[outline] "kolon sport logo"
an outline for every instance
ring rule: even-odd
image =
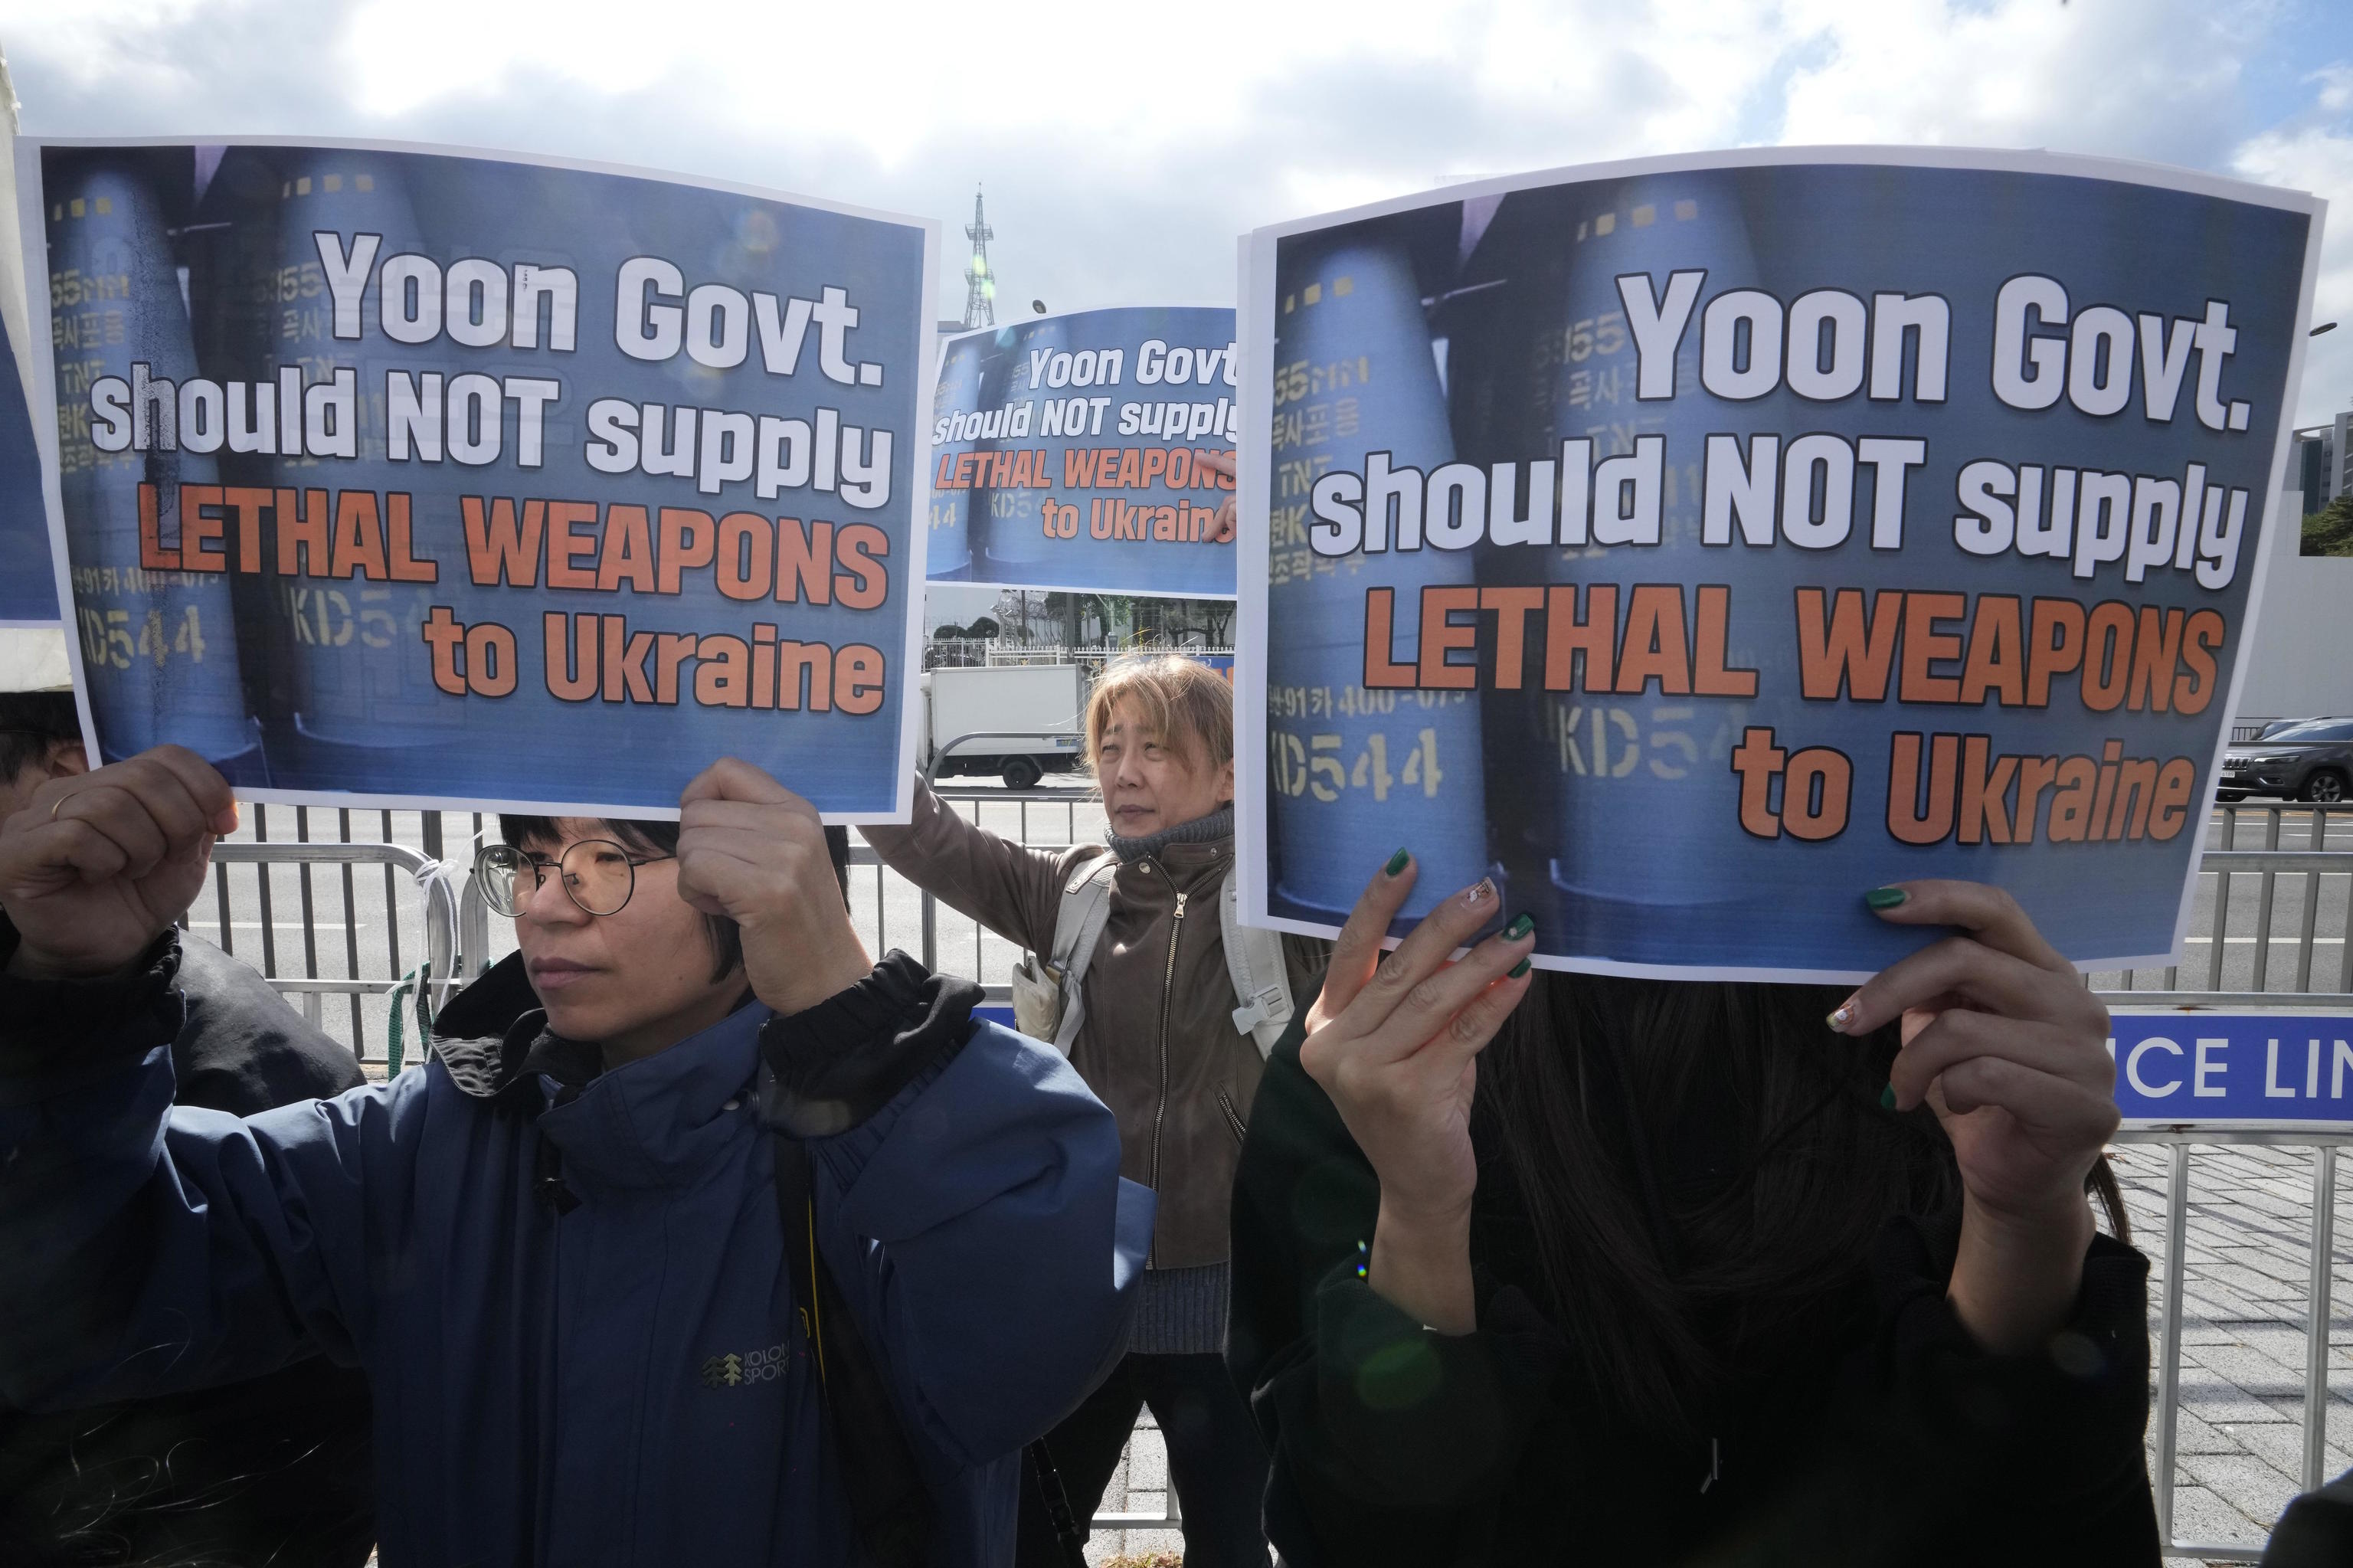
[[[741,1353],[730,1351],[711,1356],[701,1364],[700,1378],[702,1386],[712,1389],[732,1388],[781,1379],[790,1360],[788,1342],[781,1342],[772,1347]]]

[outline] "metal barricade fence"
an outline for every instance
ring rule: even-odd
[[[2184,964],[2156,971],[2113,971],[2085,977],[2110,1006],[2200,1009],[2346,1009],[2353,1005],[2353,807],[2285,802],[2219,802],[2213,810]],[[2157,1258],[2153,1482],[2166,1556],[2221,1562],[2256,1562],[2260,1546],[2179,1541],[2175,1533],[2183,1392],[2183,1340],[2194,1148],[2234,1145],[2311,1150],[2312,1171],[2304,1313],[2305,1372],[2300,1489],[2307,1491],[2327,1479],[2337,1150],[2353,1141],[2353,1127],[2344,1131],[2203,1129],[2189,1127],[2133,1128],[2117,1134],[2117,1145],[2161,1147],[2168,1163],[2162,1246]]]
[[[2307,1492],[2328,1479],[2326,1464],[2330,1388],[2335,1194],[2338,1150],[2353,1142],[2353,1127],[2341,1133],[2138,1128],[2118,1133],[2116,1143],[2162,1146],[2168,1151],[2168,1172],[2155,1355],[2157,1383],[2155,1401],[2156,1451],[2151,1467],[2163,1555],[2214,1562],[2256,1562],[2261,1547],[2179,1542],[2175,1532],[2185,1305],[2191,1154],[2194,1146],[2255,1145],[2282,1149],[2310,1148],[2313,1155],[2305,1339],[2306,1368],[2302,1407],[2302,1458],[2298,1489]]]
[[[475,842],[494,824],[483,814],[248,805],[244,830],[216,845],[211,886],[180,923],[251,965],[317,1024],[368,1063],[382,1063],[386,1000],[399,981],[435,954],[435,989],[480,972],[513,946],[509,924],[491,918],[468,873]],[[919,952],[926,964],[981,980],[988,1003],[1003,1007],[1010,997],[1007,973],[1018,951],[979,925],[951,914],[943,924],[935,901],[883,867],[871,849],[852,836],[849,901],[854,921],[875,953],[897,945]],[[1092,837],[1100,828],[1099,808],[1079,789],[1010,790],[947,785],[941,796],[1016,842],[1065,843]],[[438,912],[414,890],[418,872],[438,863],[453,875],[452,908]]]
[[[2158,970],[2102,971],[2090,977],[2102,991],[2129,992],[2132,1002],[2157,1004],[2171,1000],[2204,1004],[2287,1005],[2298,994],[2339,996],[2353,991],[2353,941],[2348,941],[2348,897],[2353,897],[2353,883],[2324,903],[2322,880],[2353,871],[2353,806],[2249,801],[2220,804],[2212,811],[2185,964]],[[2294,943],[2292,990],[2273,992],[2274,948]],[[2301,879],[2284,935],[2277,893],[2283,875]],[[2231,961],[2233,946],[2247,948],[2244,964]],[[2153,972],[2162,979],[2145,990],[2142,981]],[[2282,847],[2283,835],[2290,833],[2303,841]]]
[[[863,842],[852,843],[852,864],[876,867],[877,933],[888,946],[882,906],[912,900],[917,915],[918,955],[929,969],[945,969],[981,984],[986,1005],[1002,1007],[1010,1004],[1010,969],[1021,950],[969,916],[943,909],[936,899],[890,872]],[[942,785],[934,791],[944,803],[1000,836],[1030,848],[1051,851],[1099,840],[1103,821],[1099,801],[1089,789],[1042,787],[1018,790],[990,787]],[[888,889],[892,884],[903,892],[894,898]]]
[[[406,976],[432,964],[432,987],[443,994],[460,976],[455,872],[445,877],[434,857],[396,839],[392,812],[280,807],[248,805],[246,832],[214,845],[210,898],[201,896],[178,923],[256,968],[275,990],[293,1000],[307,1020],[349,1046],[364,1063],[370,1039],[384,1029],[383,1002]],[[334,838],[323,837],[322,818],[332,820]],[[282,835],[290,812],[293,837]],[[345,1005],[327,1007],[338,996]]]

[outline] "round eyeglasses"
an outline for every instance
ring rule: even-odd
[[[675,858],[674,854],[632,855],[622,844],[609,840],[592,839],[575,842],[554,859],[503,844],[485,845],[477,855],[474,871],[488,907],[506,917],[519,916],[523,904],[538,892],[549,869],[559,870],[561,885],[575,906],[590,916],[610,916],[626,906],[634,892],[635,869],[639,865]]]

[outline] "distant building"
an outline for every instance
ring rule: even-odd
[[[2353,411],[2338,414],[2331,424],[2295,430],[2295,445],[2290,475],[2291,482],[2303,493],[2305,514],[2316,514],[2353,486]]]

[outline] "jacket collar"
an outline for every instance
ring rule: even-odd
[[[754,1001],[696,1034],[652,1055],[599,1073],[596,1047],[543,1033],[524,1053],[521,1068],[548,1091],[548,1107],[536,1118],[540,1132],[561,1152],[565,1181],[593,1197],[598,1189],[633,1191],[691,1186],[707,1175],[720,1149],[757,1124],[758,1109],[751,1089],[759,1070],[759,1033],[774,1013]]]
[[[514,1091],[530,1077],[523,1070],[524,1058],[544,1030],[544,1014],[530,987],[521,953],[516,951],[471,980],[448,1001],[434,1020],[432,1050],[462,1092],[502,1108],[539,1109],[537,1096],[524,1097]]]
[[[755,1104],[747,1090],[758,1074],[758,1035],[773,1012],[749,996],[729,1017],[659,1053],[606,1074],[596,1045],[553,1034],[527,989],[502,982],[503,963],[473,982],[443,1011],[440,1026],[454,1021],[484,1032],[470,1039],[437,1038],[433,1050],[459,1090],[501,1114],[536,1117],[542,1132],[561,1152],[565,1180],[583,1187],[641,1188],[691,1183],[733,1129],[736,1114],[754,1115]]]
[[[511,1025],[523,1015],[539,1010],[539,1003],[525,970],[522,955],[518,949],[465,984],[454,996],[450,996],[433,1019],[432,1033],[437,1039],[473,1040],[502,1037]]]
[[[1234,841],[1230,835],[1212,840],[1167,843],[1153,855],[1124,863],[1120,873],[1124,876],[1136,873],[1148,860],[1157,863],[1178,886],[1191,891],[1202,877],[1214,874],[1221,876],[1231,864],[1234,853]],[[1144,873],[1156,879],[1157,873]]]
[[[1172,846],[1187,843],[1230,842],[1234,835],[1234,811],[1230,803],[1204,816],[1145,835],[1126,838],[1106,824],[1103,842],[1124,863],[1162,853]]]

